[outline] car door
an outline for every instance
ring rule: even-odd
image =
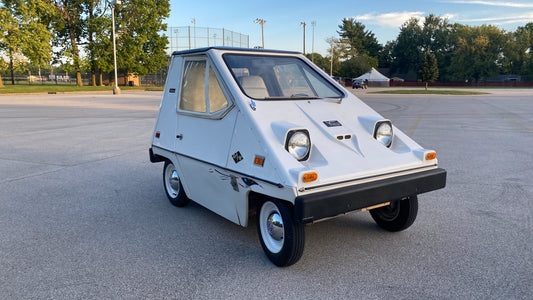
[[[223,168],[226,164],[237,113],[238,109],[232,109],[233,105],[231,100],[224,91],[216,74],[215,68],[206,55],[189,57],[184,60],[182,79],[177,111],[178,115],[177,122],[176,150],[182,174],[185,189],[189,197],[196,202],[233,221],[238,222],[234,201],[235,197],[235,192],[230,183],[231,177],[225,175]]]

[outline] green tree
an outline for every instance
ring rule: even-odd
[[[507,43],[504,50],[504,55],[507,60],[506,69],[506,73],[519,74],[525,77],[526,80],[533,80],[533,22],[522,27],[518,27],[516,31],[508,34]]]
[[[160,34],[168,28],[163,21],[169,17],[170,9],[170,5],[168,0],[123,0],[121,5],[117,5],[116,9],[117,35],[117,52],[118,68],[122,73],[126,75],[131,73],[137,76],[142,76],[158,70],[167,64],[167,58],[165,50],[168,43],[168,37]]]
[[[82,58],[80,54],[80,43],[85,40],[86,28],[86,20],[87,16],[85,8],[86,0],[46,0],[54,7],[54,16],[59,16],[52,19],[51,20],[56,33],[55,46],[60,48],[60,55],[67,58],[71,61],[73,70],[76,74],[76,83],[78,87],[83,85],[81,76],[82,68]]]
[[[353,57],[351,59],[341,62],[340,70],[343,77],[347,77],[352,78],[357,77],[371,70],[372,67],[377,67],[378,63],[377,58],[373,57],[369,57],[365,55]]]
[[[0,54],[8,57],[11,74],[12,84],[14,84],[13,72],[16,68],[23,69],[23,63],[28,59],[39,68],[47,66],[51,59],[51,47],[50,40],[52,36],[49,30],[43,21],[43,15],[47,15],[51,11],[51,7],[45,1],[37,0],[30,1],[16,0],[2,0],[0,3],[0,32],[4,33],[0,38]],[[1,58],[0,70],[8,65]],[[0,85],[2,85],[2,81],[0,76]]]
[[[353,18],[344,18],[341,25],[339,25],[339,31],[337,31],[339,35],[349,46],[349,53],[351,54],[349,58],[353,56],[364,55],[371,57],[378,57],[380,50],[381,52],[382,46],[378,42],[374,34],[369,30],[365,30],[365,25],[357,21]]]
[[[0,66],[3,70],[9,68],[11,72],[11,76],[12,84],[14,84],[14,60],[19,57],[20,57],[21,53],[20,49],[22,44],[22,34],[20,25],[12,13],[9,6],[8,6],[2,1],[0,8],[0,32],[4,33],[0,37],[0,52],[2,55]],[[3,88],[3,83],[0,76],[0,84]],[[9,65],[6,63],[4,59],[9,60]]]
[[[338,39],[334,37],[326,38],[326,43],[330,44],[330,48],[327,50],[329,55],[330,56],[326,56],[329,65],[326,68],[326,72],[333,76],[340,76],[340,70],[341,54],[343,50],[343,43]]]
[[[411,18],[403,24],[400,29],[400,32],[395,42],[391,51],[393,61],[391,64],[391,72],[407,73],[411,71],[415,71],[419,69],[419,65],[422,59],[422,50],[423,46],[422,29],[419,23],[419,18]]]
[[[424,60],[421,68],[419,71],[419,80],[423,82],[425,82],[425,89],[427,90],[429,82],[433,82],[437,79],[439,75],[439,71],[436,57],[433,53],[432,54],[428,48],[424,56]]]
[[[439,70],[444,70],[449,65],[453,51],[452,34],[453,26],[444,18],[430,14],[424,18],[424,20],[421,35],[422,47],[421,51],[425,54],[426,50],[430,50],[432,54],[434,54],[438,63]],[[448,74],[441,73],[440,79],[446,78]]]
[[[482,79],[486,79],[498,74],[502,71],[504,62],[504,49],[507,38],[504,31],[492,25],[485,25],[473,27],[459,24],[454,24],[454,49],[448,70],[453,80],[469,80],[478,81]]]
[[[383,68],[390,68],[394,61],[393,50],[395,46],[395,41],[390,41],[385,44],[385,45],[380,52],[378,58],[378,67]]]
[[[96,71],[100,69],[99,56],[98,57],[99,51],[99,44],[95,41],[102,32],[105,24],[106,17],[104,17],[103,12],[105,10],[105,6],[103,7],[99,5],[100,0],[93,0],[85,2],[85,9],[88,15],[87,20],[86,26],[87,32],[87,45],[86,50],[88,58],[87,60],[88,68],[91,72],[90,85],[96,86]],[[101,77],[100,79],[100,85],[102,84]]]
[[[330,61],[328,57],[323,57],[321,54],[317,53],[308,53],[305,55],[309,60],[313,60],[315,65],[316,65],[321,69],[326,72],[329,73],[330,65]]]

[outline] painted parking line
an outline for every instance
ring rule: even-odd
[[[423,114],[419,114],[419,115],[415,123],[411,129],[410,130],[408,134],[409,137],[413,137],[412,136],[423,116]]]
[[[518,121],[511,117],[507,115],[504,115],[504,119],[505,118],[519,125],[527,130],[527,131],[532,132],[533,132],[533,129],[532,129]]]

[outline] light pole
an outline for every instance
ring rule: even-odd
[[[176,51],[179,51],[179,30],[177,29],[175,29],[174,32],[176,36]]]
[[[314,32],[316,24],[316,21],[312,21],[311,26],[312,24],[312,62],[314,62]]]
[[[254,23],[261,25],[262,39],[262,49],[266,48],[264,46],[264,24],[267,22],[263,19],[256,18],[258,19],[254,20]]]
[[[116,95],[120,95],[120,90],[118,86],[117,66],[116,53],[116,44],[115,23],[115,19],[114,15],[115,9],[116,4],[121,4],[121,0],[111,0],[110,5],[111,5],[112,19],[112,32],[113,46],[114,66],[114,81],[115,85],[113,89],[113,94]]]
[[[193,23],[193,32],[194,48],[196,48],[196,33],[195,26],[196,22],[195,18],[192,18],[191,23]]]
[[[301,22],[301,24],[300,24],[303,28],[303,53],[305,56],[305,34],[306,24],[305,22]]]

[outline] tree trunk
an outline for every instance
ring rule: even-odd
[[[96,86],[96,73],[94,69],[92,70],[91,71],[91,86]]]
[[[12,85],[15,85],[14,78],[14,73],[13,62],[13,58],[11,54],[11,51],[10,54],[10,65],[11,79]]]
[[[0,88],[5,88],[5,86],[4,86],[1,74],[0,72]]]
[[[102,70],[99,70],[99,86],[103,86],[103,75]]]
[[[81,73],[80,58],[79,49],[76,40],[76,35],[74,23],[70,17],[70,16],[66,10],[64,10],[63,13],[63,17],[66,21],[68,28],[69,36],[72,49],[72,53],[74,62],[74,68],[76,71],[76,85],[79,86],[83,86],[83,83],[81,77]]]
[[[426,80],[425,87],[426,92],[428,88],[428,83]]]
[[[80,86],[84,86],[83,85],[81,74],[81,71],[77,70],[79,71],[76,71],[76,80],[77,84],[75,85],[82,87]]]
[[[95,61],[93,51],[89,51],[89,57],[91,69],[91,74],[90,85],[92,86],[96,86],[96,72]],[[89,45],[93,45],[93,37],[94,33],[91,26],[88,26],[88,33]],[[93,14],[95,1],[91,1],[89,4],[89,19],[93,19]]]

